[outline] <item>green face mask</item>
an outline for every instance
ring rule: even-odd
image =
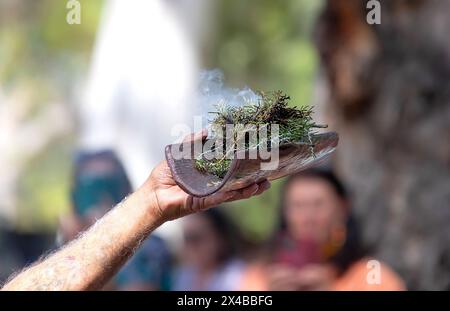
[[[101,205],[109,204],[111,208],[123,200],[130,190],[127,180],[120,174],[113,174],[103,175],[86,174],[79,177],[76,181],[72,192],[72,196],[75,212],[82,217],[87,215],[92,209]]]

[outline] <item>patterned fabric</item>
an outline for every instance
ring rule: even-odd
[[[164,241],[160,238],[152,234],[143,244],[141,247],[117,275],[116,280],[119,287],[125,287],[134,284],[144,284],[160,290],[170,290],[171,259],[171,255]]]

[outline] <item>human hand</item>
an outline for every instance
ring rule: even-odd
[[[270,188],[270,183],[266,180],[258,184],[252,184],[243,189],[225,192],[218,192],[205,197],[195,197],[186,193],[178,186],[174,180],[170,169],[165,159],[154,169],[146,182],[143,186],[153,199],[158,216],[163,221],[173,220],[190,214],[216,206],[224,202],[227,202],[244,199],[260,194]],[[188,137],[184,140],[193,140],[206,137],[207,133],[205,129],[202,132]]]
[[[329,290],[336,276],[336,271],[331,265],[323,264],[310,264],[300,268],[291,267],[283,265],[276,265],[271,268],[268,278],[269,288],[272,290],[288,290],[292,291],[297,290]]]

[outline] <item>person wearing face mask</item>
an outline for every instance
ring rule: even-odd
[[[113,208],[88,229],[78,235],[78,237],[51,254],[37,261],[19,273],[13,275],[0,290],[90,290],[101,289],[134,254],[144,241],[153,231],[164,223],[173,220],[211,208],[227,202],[249,198],[262,193],[270,188],[270,182],[266,180],[249,185],[245,188],[215,193],[205,197],[195,197],[186,193],[177,185],[166,161],[162,161],[153,170],[142,186]],[[205,130],[188,138],[193,140],[207,137],[207,131]]]
[[[70,213],[61,218],[61,224],[58,236],[58,241],[60,245],[72,240],[106,214],[115,205],[119,204],[133,190],[127,174],[120,160],[112,150],[103,150],[95,152],[79,152],[75,157],[71,191],[71,198],[72,208]],[[132,290],[166,290],[170,289],[171,254],[164,240],[154,233],[144,241],[141,247],[124,267],[120,270],[115,278],[103,289]]]

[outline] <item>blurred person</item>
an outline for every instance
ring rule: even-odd
[[[11,271],[19,270],[38,259],[42,254],[44,252],[54,248],[54,234],[41,232],[29,232],[19,231],[15,228],[4,224],[0,219],[0,284],[5,281],[6,281]]]
[[[207,1],[171,0],[135,0],[131,6],[127,1],[115,0],[107,0],[104,5],[101,22],[92,57],[92,62],[83,99],[78,108],[81,123],[80,136],[80,146],[88,150],[112,149],[120,156],[129,174],[132,184],[136,186],[144,182],[146,177],[145,168],[156,165],[163,154],[164,147],[175,139],[172,129],[177,124],[191,124],[196,113],[195,100],[196,96],[198,71],[198,48],[196,44],[203,32],[202,21],[209,14],[203,14],[203,10],[207,9]]]
[[[237,232],[225,215],[218,209],[211,209],[204,212],[189,216],[185,220],[183,224],[184,236],[184,249],[182,254],[184,262],[177,272],[175,278],[174,289],[183,291],[188,290],[226,291],[233,290],[237,290],[244,270],[244,263],[240,260],[236,258],[236,237]]]
[[[93,290],[102,288],[130,258],[141,244],[153,231],[164,223],[173,220],[228,202],[248,198],[262,193],[270,187],[270,183],[266,180],[259,183],[252,184],[242,189],[225,192],[218,192],[208,196],[199,198],[191,196],[178,187],[174,180],[169,167],[166,161],[162,161],[159,165],[155,167],[144,184],[100,219],[86,231],[81,234],[75,239],[52,254],[36,262],[18,274],[12,276],[8,282],[3,286],[1,290]],[[201,137],[205,139],[208,131],[201,131]],[[194,135],[193,140],[200,138]]]
[[[171,282],[172,256],[164,240],[155,234],[148,237],[141,247],[133,256],[129,262],[120,270],[115,279],[115,285],[118,290],[135,291],[166,290],[170,290],[172,286]]]
[[[277,290],[404,290],[405,287],[401,278],[385,264],[379,261],[373,261],[361,246],[355,221],[351,213],[348,195],[343,185],[331,171],[319,169],[311,169],[288,177],[282,190],[281,215],[280,225],[273,242],[269,264],[257,264],[248,270],[242,286],[244,289]],[[369,279],[379,272],[379,278]]]
[[[195,115],[201,115],[200,106],[196,105],[197,78],[199,74],[199,50],[206,33],[212,28],[208,20],[209,12],[212,2],[207,0],[151,0],[134,0],[132,6],[128,1],[116,0],[105,1],[98,37],[95,44],[90,71],[87,81],[85,95],[78,108],[81,123],[80,146],[86,150],[98,150],[106,148],[116,151],[123,161],[133,186],[141,185],[146,180],[146,168],[157,165],[168,142],[173,142],[181,134],[175,131],[176,126],[191,127]],[[157,230],[174,247],[180,242],[181,238],[180,226],[169,222]]]
[[[128,194],[132,192],[132,188],[124,168],[120,161],[113,151],[107,150],[93,152],[81,152],[76,155],[74,163],[72,184],[71,187],[71,197],[72,209],[68,215],[64,216],[61,220],[60,234],[58,238],[61,245],[62,244],[73,239],[82,231],[86,229],[110,210],[115,205],[122,201]]]
[[[87,229],[111,209],[115,205],[121,202],[132,190],[128,177],[122,164],[114,152],[107,150],[95,152],[82,152],[77,155],[74,165],[74,172],[71,194],[73,208],[70,214],[63,218],[61,222],[61,231],[59,237],[60,245],[73,239],[81,232]],[[120,290],[167,290],[170,286],[171,255],[164,241],[156,235],[151,235],[133,257],[118,274],[114,284],[109,284],[111,288],[115,287]]]

